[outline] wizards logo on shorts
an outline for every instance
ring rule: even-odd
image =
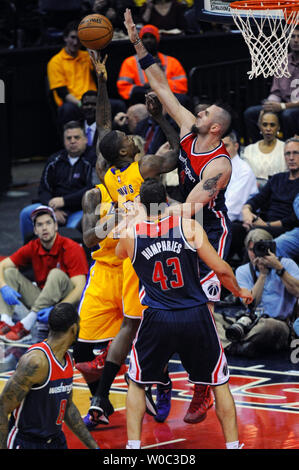
[[[219,292],[219,285],[215,283],[211,283],[207,288],[207,291],[210,298],[214,298],[218,296]]]

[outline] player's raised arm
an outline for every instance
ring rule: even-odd
[[[195,121],[195,117],[191,112],[181,105],[171,90],[164,73],[145,48],[139,36],[135,25],[130,10],[126,9],[124,16],[125,20],[124,23],[128,33],[129,38],[135,48],[140,65],[145,72],[152,90],[156,93],[168,114],[176,121],[181,130],[181,135],[188,133]]]

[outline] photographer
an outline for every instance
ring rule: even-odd
[[[223,316],[219,313],[215,313],[215,319],[219,335],[226,352],[232,354],[250,357],[254,357],[264,353],[282,350],[288,348],[291,331],[291,322],[296,300],[299,296],[299,269],[296,263],[288,258],[278,258],[275,254],[275,244],[270,233],[262,229],[254,229],[248,233],[245,241],[249,262],[236,269],[236,277],[239,285],[252,291],[254,300],[250,312],[242,311],[238,319]]]

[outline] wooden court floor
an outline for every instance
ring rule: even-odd
[[[240,442],[244,443],[244,449],[299,449],[299,372],[298,363],[291,358],[289,353],[259,360],[247,360],[228,357],[230,373],[230,385],[236,404],[239,428]],[[154,419],[148,415],[145,416],[142,436],[142,449],[225,449],[224,442],[220,426],[216,416],[214,405],[208,412],[207,418],[200,424],[187,424],[182,420],[193,396],[192,385],[188,383],[187,376],[178,358],[172,358],[170,365],[170,373],[173,384],[171,412],[165,423],[156,423]],[[127,386],[123,376],[118,376],[114,382],[111,391],[110,398],[115,410],[108,425],[99,425],[92,433],[102,449],[124,449],[126,444],[126,413],[125,406]],[[88,411],[90,393],[80,373],[75,370],[74,379],[74,400],[82,416]],[[18,358],[24,351],[18,353],[19,348],[13,348],[11,353],[7,349],[0,359],[0,391],[13,371]],[[65,425],[64,429],[70,449],[83,449],[83,446]]]

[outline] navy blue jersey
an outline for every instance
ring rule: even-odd
[[[183,234],[181,217],[169,216],[163,219],[152,222],[143,222],[136,225],[135,230],[135,249],[132,264],[140,281],[140,300],[142,304],[152,308],[177,310],[205,304],[207,300],[200,283],[199,276],[199,259],[196,250],[188,243]]]
[[[231,161],[230,157],[222,141],[214,150],[203,153],[196,153],[194,149],[197,138],[197,135],[190,133],[183,137],[180,142],[180,153],[178,166],[179,180],[181,192],[185,200],[194,187],[201,181],[203,172],[205,168],[211,161],[220,157],[224,157]],[[211,200],[203,209],[203,222],[204,224],[212,219],[219,218],[219,213],[221,212],[227,214],[227,209],[225,203],[225,190],[221,190],[216,197]]]
[[[28,351],[37,350],[42,350],[48,359],[49,367],[48,377],[42,385],[33,386],[20,405],[14,411],[11,416],[10,426],[11,426],[8,438],[8,448],[12,446],[12,442],[19,431],[24,434],[41,438],[47,438],[56,435],[61,432],[63,421],[69,395],[72,391],[73,375],[73,363],[70,354],[66,352],[64,364],[60,364],[54,355],[49,345],[45,341],[31,346]]]

